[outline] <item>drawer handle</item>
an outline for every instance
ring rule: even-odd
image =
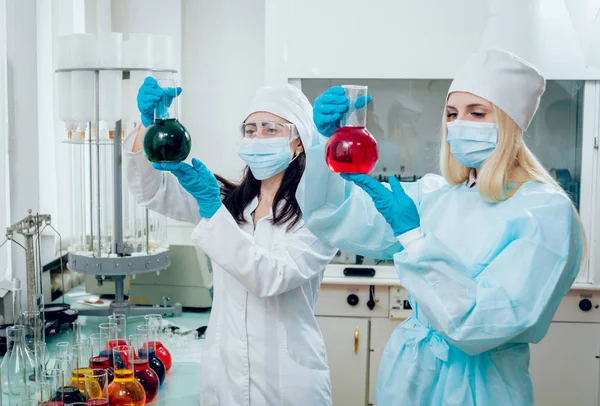
[[[359,339],[360,337],[359,328],[357,324],[354,335],[354,353],[357,354],[358,354],[359,346]]]

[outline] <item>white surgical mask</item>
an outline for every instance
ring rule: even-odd
[[[291,161],[290,142],[290,138],[286,137],[280,138],[244,138],[239,146],[238,153],[241,159],[245,161],[255,178],[259,180],[267,179],[287,169]]]
[[[456,120],[447,123],[448,132],[447,141],[450,145],[450,149],[454,157],[464,166],[471,168],[479,168],[483,163],[492,153],[496,149],[498,134],[498,126],[494,123],[476,122],[470,121]]]

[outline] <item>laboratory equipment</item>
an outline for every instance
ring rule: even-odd
[[[91,370],[93,371],[88,371],[84,374],[85,378],[86,396],[86,405],[91,406],[109,406],[108,388],[109,384],[108,379],[108,375],[106,370]]]
[[[145,152],[148,159],[152,162],[177,162],[185,160],[191,151],[191,138],[185,127],[181,124],[177,118],[177,98],[175,95],[177,87],[174,80],[162,79],[157,82],[163,90],[163,96],[155,108],[155,115],[154,122],[147,129],[143,143]]]
[[[148,336],[141,334],[130,335],[130,344],[133,348],[135,357],[134,362],[134,372],[135,378],[144,388],[146,395],[146,402],[148,403],[155,399],[158,394],[160,383],[158,375],[150,368],[147,348]]]
[[[64,385],[64,377],[63,370],[59,368],[53,368],[45,371],[43,375],[44,379],[44,382],[48,383],[49,387],[48,388],[49,392],[44,396],[44,402],[41,404],[44,406],[63,406],[63,393],[62,388]]]
[[[171,263],[168,272],[154,273],[139,275],[129,281],[129,300],[133,303],[149,305],[167,306],[169,300],[180,303],[185,307],[202,308],[208,308],[212,306],[212,291],[213,275],[210,260],[199,247],[191,245],[169,245]],[[195,272],[188,272],[191,268]]]
[[[174,39],[172,36],[164,35],[152,35],[153,45],[153,67],[156,69],[174,69],[173,64],[175,60],[174,55]]]
[[[109,358],[110,365],[114,368],[112,361],[111,351],[112,351],[111,343],[118,343],[118,326],[114,323],[101,323],[98,327],[99,333],[105,335],[107,338],[106,344],[100,353],[100,356],[107,357]]]
[[[77,127],[73,119],[71,97],[71,84],[72,78],[70,72],[64,72],[57,75],[58,91],[58,114],[59,118],[65,125],[68,139],[71,139],[73,134]],[[65,35],[56,37],[55,69],[63,69],[68,68],[71,63],[71,35]]]
[[[113,313],[144,315],[149,313],[181,315],[181,306],[177,303],[172,306],[157,308],[131,306],[124,296],[124,279],[129,275],[157,272],[168,268],[170,262],[168,246],[166,239],[166,218],[138,206],[129,192],[122,171],[122,143],[121,112],[110,111],[102,106],[103,118],[100,113],[100,105],[108,102],[105,97],[111,97],[111,90],[101,90],[100,77],[103,72],[118,71],[120,80],[129,79],[131,71],[151,70],[151,63],[144,68],[114,67],[98,67],[109,62],[99,62],[94,59],[92,65],[78,63],[64,69],[57,69],[57,75],[69,71],[73,77],[91,75],[92,80],[84,86],[92,91],[85,101],[92,103],[92,113],[90,117],[87,107],[79,109],[80,117],[74,117],[83,131],[83,136],[64,141],[70,150],[71,168],[70,200],[72,207],[72,235],[70,239],[68,268],[72,271],[94,276],[99,284],[109,280],[114,282],[115,299],[107,308],[87,307],[79,311],[86,315],[106,316]],[[92,47],[108,48],[112,55],[105,55],[107,60],[118,62],[118,57],[109,44],[119,44],[119,35],[102,35]],[[86,37],[78,37],[72,41],[73,50],[78,49]],[[112,89],[116,86],[115,75],[111,73],[111,80],[102,82]],[[104,134],[100,121],[107,122],[108,138]],[[117,118],[113,131],[111,122]],[[78,55],[81,60],[86,55]],[[136,37],[130,35],[130,41]]]
[[[159,379],[160,385],[162,385],[166,377],[167,371],[165,365],[162,360],[158,357],[157,352],[156,342],[152,341],[147,343],[141,351],[147,353],[148,361],[150,367],[157,375]],[[152,334],[152,329],[147,325],[142,325],[137,327],[137,333],[149,336],[153,335]]]
[[[53,399],[55,401],[59,401],[59,399],[62,399],[62,404],[67,405],[77,402],[85,402],[85,397],[78,388],[71,386],[63,386],[58,388]]]
[[[9,348],[5,357],[6,367],[5,371],[6,375],[3,382],[3,392],[12,396],[20,396],[26,389],[30,382],[34,381],[36,368],[34,355],[25,343],[25,327],[22,325],[16,325],[7,329]]]
[[[167,374],[169,373],[172,365],[172,358],[170,352],[163,343],[162,330],[162,315],[147,315],[143,317],[149,329],[148,339],[148,343],[153,345],[157,356],[164,364]]]
[[[40,312],[36,311],[23,311],[21,316],[21,320],[24,327],[25,335],[25,341],[29,348],[33,348],[36,342],[41,341],[43,342],[42,329],[40,316]]]
[[[378,158],[377,143],[366,128],[367,108],[366,102],[367,98],[367,86],[359,86],[345,85],[343,87],[349,100],[349,109],[342,117],[340,121],[341,126],[335,131],[326,144],[326,162],[331,171],[341,173],[369,173],[375,168]]]
[[[114,372],[110,365],[110,354],[106,352],[108,337],[105,333],[94,333],[90,335],[90,343],[92,347],[92,357],[90,360],[90,368],[96,370],[107,371],[108,383],[112,382],[114,378]]]
[[[109,323],[116,324],[116,337],[109,339],[108,344],[108,348],[111,349],[116,346],[123,345],[127,345],[126,336],[126,315],[122,314],[113,314],[108,317]]]
[[[115,378],[108,388],[110,403],[111,406],[144,406],[146,399],[145,390],[141,384],[135,380],[134,373],[134,363],[128,360],[134,361],[133,348],[126,346],[117,346],[111,351],[113,361]]]
[[[85,377],[86,372],[92,371],[89,364],[92,357],[92,349],[90,344],[80,342],[72,346],[72,354],[70,366],[71,366],[71,379],[67,385],[69,386],[73,386],[79,389],[81,393],[85,395],[86,388]],[[100,389],[96,387],[94,394],[96,394]]]
[[[71,361],[70,344],[67,342],[60,342],[56,344],[56,352],[55,361],[53,369],[60,370],[63,375],[67,380],[71,376],[70,359]],[[65,385],[62,382],[61,385]]]
[[[13,325],[21,324],[22,310],[21,312],[22,301],[22,297],[21,280],[17,278],[13,278]]]
[[[123,77],[121,69],[114,68],[122,68],[122,33],[108,32],[102,33],[98,33],[97,40],[99,60],[99,67],[105,68],[99,72],[99,112],[100,120],[106,121],[109,138],[113,140],[116,123],[121,119],[122,109],[122,87]]]

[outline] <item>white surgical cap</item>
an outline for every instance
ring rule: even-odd
[[[297,88],[291,85],[287,84],[279,86],[267,86],[259,89],[252,100],[248,112],[245,117],[244,120],[250,115],[256,112],[267,112],[278,116],[290,122],[296,126],[305,149],[312,147],[313,124],[312,113],[312,106],[304,94]]]
[[[545,79],[537,69],[527,62],[508,52],[497,48],[489,48],[469,57],[464,67],[455,77],[450,87],[448,95],[453,92],[467,92],[485,99],[499,107],[524,131],[528,128],[538,108],[541,97],[545,89]]]

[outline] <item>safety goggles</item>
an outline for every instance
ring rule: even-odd
[[[241,125],[241,133],[244,138],[288,138],[291,140],[297,138],[298,134],[295,126],[290,123],[283,123],[271,121],[254,121],[252,122],[246,122]]]

